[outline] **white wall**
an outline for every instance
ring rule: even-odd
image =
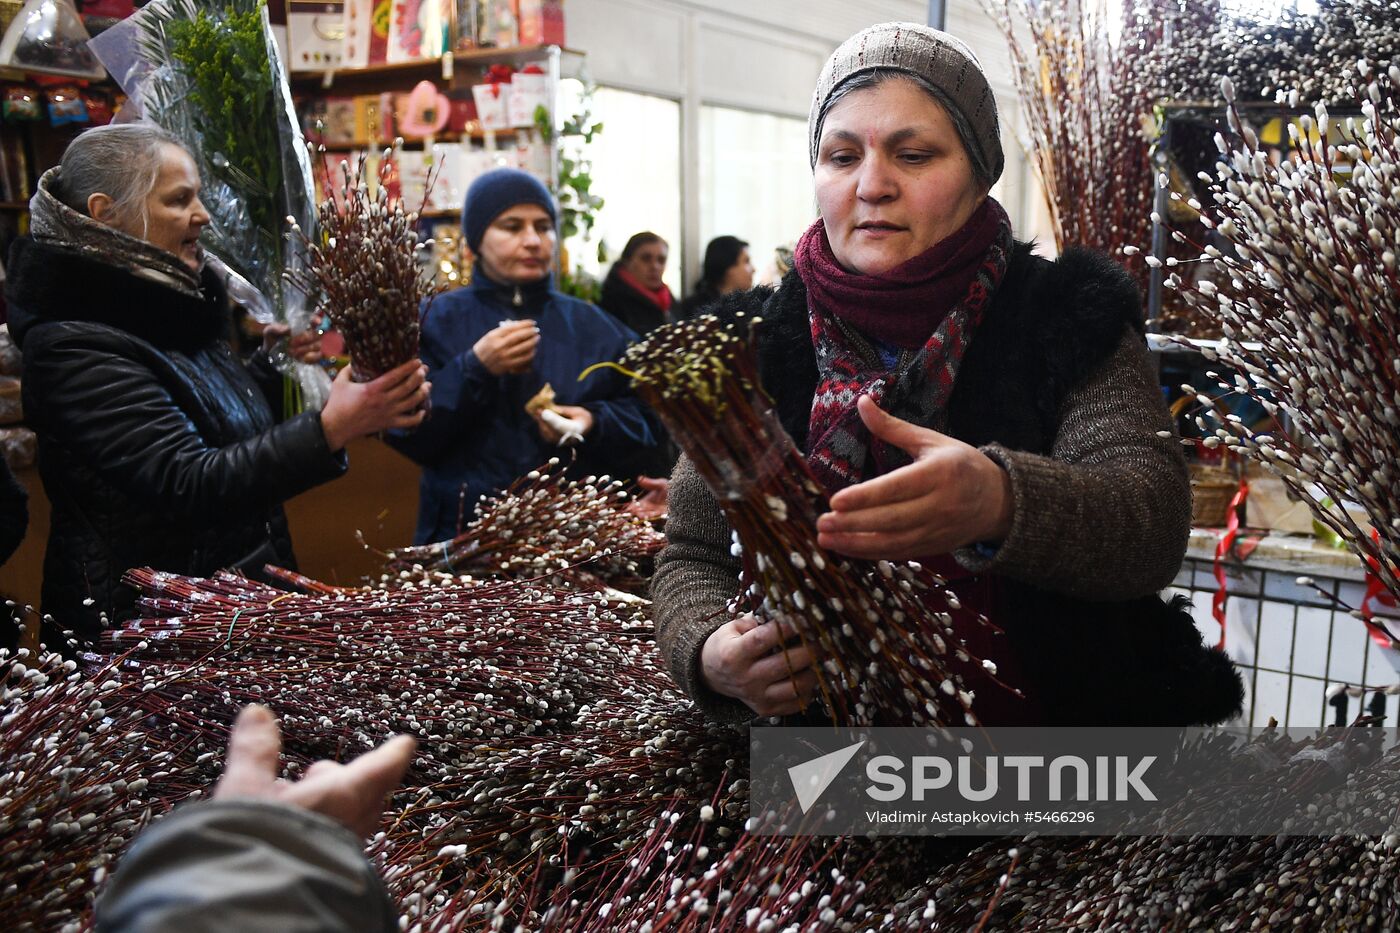
[[[672,98],[681,104],[681,192],[684,248],[672,252],[683,260],[685,281],[693,281],[703,247],[700,230],[700,106],[714,104],[806,118],[816,75],[828,55],[851,34],[873,23],[895,20],[925,22],[927,0],[593,0],[568,0],[566,6],[568,46],[587,52],[587,71],[598,84]],[[1045,211],[1036,209],[1040,189],[1016,139],[1020,118],[1004,40],[978,0],[949,0],[946,28],[969,44],[981,60],[998,99],[1002,117],[1006,172],[994,193],[1006,207],[1019,236],[1040,235],[1041,243],[1053,247],[1053,239],[1043,234]]]

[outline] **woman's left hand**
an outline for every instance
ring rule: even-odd
[[[291,336],[287,350],[289,357],[304,363],[315,364],[323,359],[321,334],[317,329],[313,328]],[[263,331],[263,351],[270,353],[277,343],[290,335],[290,326],[283,323],[267,325]]]
[[[579,435],[586,436],[592,431],[595,421],[593,414],[587,409],[581,406],[563,405],[555,405],[554,410],[560,415],[579,424]],[[545,421],[539,413],[534,413],[534,417],[541,437],[548,443],[552,445],[558,445],[563,438],[561,433]]]
[[[972,446],[940,433],[899,419],[883,411],[868,395],[860,397],[857,411],[873,435],[910,453],[914,462],[884,475],[841,490],[830,498],[831,510],[818,518],[818,543],[825,548],[857,558],[905,560],[941,554],[978,541],[1001,541],[1011,529],[1013,501],[1010,479],[1003,468]]]

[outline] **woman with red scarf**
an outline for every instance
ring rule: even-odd
[[[820,73],[809,120],[809,154],[821,219],[799,239],[793,268],[775,292],[752,291],[719,309],[760,317],[759,371],[781,421],[827,488],[831,509],[817,523],[821,547],[865,559],[919,560],[948,579],[968,616],[984,612],[1001,632],[967,623],[963,643],[974,658],[994,659],[1003,688],[974,663],[964,673],[976,696],[973,711],[984,725],[1177,724],[1221,721],[1237,709],[1242,689],[1227,657],[1205,649],[1188,613],[1155,595],[1172,581],[1184,555],[1191,513],[1188,477],[1144,342],[1142,304],[1132,280],[1106,257],[1072,247],[1053,263],[1014,238],[1006,212],[988,193],[1004,167],[995,98],[974,55],[954,36],[915,24],[891,23],[865,29],[838,49]],[[729,719],[798,713],[811,704],[817,682],[810,653],[770,622],[723,612],[740,585],[723,514],[687,459],[682,458],[672,477],[667,538],[652,586],[659,645],[677,682],[712,716]]]
[[[640,232],[631,237],[603,283],[599,305],[640,336],[670,321],[673,296],[663,277],[668,257],[668,243],[653,232]]]

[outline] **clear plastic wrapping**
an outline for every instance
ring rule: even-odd
[[[156,0],[93,41],[92,47],[146,119],[180,139],[194,156],[201,172],[202,200],[211,218],[200,240],[225,275],[231,296],[261,323],[287,322],[295,333],[308,329],[314,302],[288,283],[287,275],[305,261],[296,243],[286,237],[289,217],[310,233],[316,229],[315,199],[310,160],[283,73],[265,7],[253,0]],[[293,381],[303,407],[319,409],[330,391],[325,371],[274,353],[273,359]]]

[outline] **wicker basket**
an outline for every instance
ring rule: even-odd
[[[1191,468],[1192,508],[1192,523],[1197,526],[1212,527],[1222,527],[1227,523],[1230,503],[1239,488],[1239,480],[1231,471],[1212,466],[1193,464]]]

